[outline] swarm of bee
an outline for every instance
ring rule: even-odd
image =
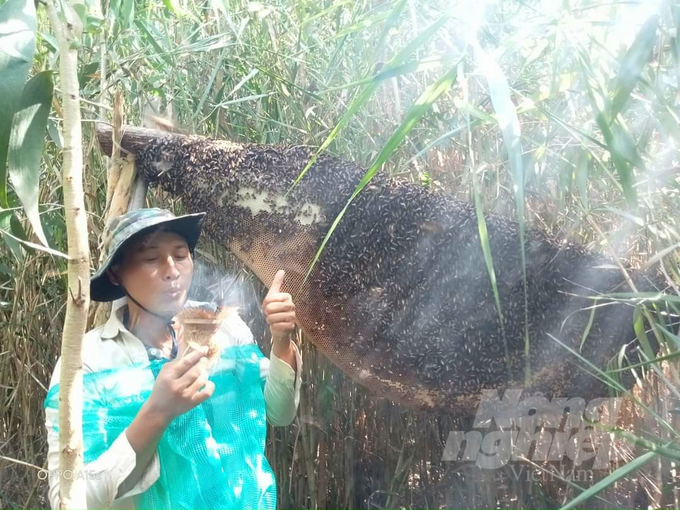
[[[207,356],[209,368],[215,365],[220,356],[222,347],[218,339],[218,329],[222,322],[228,318],[231,313],[232,309],[228,307],[220,307],[215,311],[200,307],[186,307],[180,313],[178,318],[183,328],[183,337],[187,347],[187,352],[198,349],[204,346],[208,346]]]
[[[639,357],[634,326],[636,307],[608,295],[629,289],[619,267],[605,255],[552,236],[538,228],[526,228],[523,247],[519,222],[488,212],[485,219],[494,271],[494,290],[484,255],[474,206],[413,182],[378,173],[346,209],[347,202],[366,172],[358,165],[323,153],[295,187],[291,187],[316,152],[311,147],[243,144],[194,136],[169,135],[146,141],[136,153],[137,168],[148,181],[181,198],[189,212],[208,211],[203,230],[215,240],[223,243],[266,284],[280,268],[287,272],[283,290],[294,297],[300,328],[341,370],[376,394],[410,405],[474,411],[482,389],[523,388],[530,392],[588,399],[609,394],[609,387],[596,377],[588,376],[567,348],[599,367],[606,367],[624,348],[631,364]],[[626,268],[639,292],[659,292],[666,284],[657,271],[639,272]],[[333,221],[344,212],[311,273],[306,274]],[[622,383],[629,388],[635,380],[628,371],[621,374]],[[659,346],[650,338],[652,351]]]

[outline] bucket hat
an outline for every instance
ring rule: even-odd
[[[192,254],[199,238],[206,212],[175,216],[168,210],[157,208],[141,208],[124,214],[113,219],[105,236],[103,244],[103,249],[106,255],[103,263],[90,278],[90,296],[92,300],[105,302],[114,300],[125,296],[125,291],[120,285],[116,285],[109,279],[107,272],[118,255],[133,236],[147,234],[159,229],[176,233],[185,239]]]

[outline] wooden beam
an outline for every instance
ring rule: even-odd
[[[160,138],[177,137],[185,137],[186,135],[171,133],[165,131],[129,126],[122,126],[123,132],[120,143],[122,151],[132,154],[136,154],[140,149],[152,142]],[[113,130],[112,126],[102,123],[95,123],[95,129],[96,135],[102,152],[106,155],[111,155],[113,143]]]

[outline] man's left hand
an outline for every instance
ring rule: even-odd
[[[268,293],[263,302],[262,308],[271,331],[273,344],[272,347],[272,353],[285,362],[289,364],[294,371],[297,371],[297,365],[294,346],[290,340],[290,335],[294,331],[296,318],[295,311],[295,307],[291,295],[287,293],[279,292],[286,272],[279,270],[275,276]]]
[[[263,302],[262,308],[267,322],[270,326],[272,337],[275,343],[280,340],[286,340],[294,330],[296,321],[295,308],[291,295],[280,291],[281,286],[286,272],[280,269],[276,274],[268,292]]]

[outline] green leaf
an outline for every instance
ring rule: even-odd
[[[78,78],[79,84],[81,89],[83,89],[92,81],[94,77],[99,77],[100,68],[100,62],[96,61],[97,62],[90,62],[86,64],[81,64],[78,74]]]
[[[652,15],[645,23],[640,30],[636,38],[623,59],[615,84],[613,91],[609,115],[609,119],[612,120],[622,111],[633,89],[640,78],[645,67],[651,59],[656,40],[656,32],[659,20],[659,15]]]
[[[514,182],[518,219],[523,229],[524,223],[524,171],[522,155],[521,130],[516,108],[511,96],[511,92],[505,75],[492,57],[476,43],[475,52],[475,59],[488,83],[491,100],[508,154],[508,160]]]
[[[676,65],[676,66],[680,65],[680,5],[674,4],[670,6],[674,25],[676,30],[675,33],[675,37],[671,37],[671,48],[672,52]]]
[[[366,16],[348,27],[339,31],[335,36],[336,38],[340,38],[356,32],[368,29],[381,22],[387,20],[390,16],[390,12],[383,12],[376,14]]]
[[[55,120],[50,119],[47,126],[49,135],[51,139],[58,149],[63,149],[64,140],[62,135],[61,130],[58,124]]]
[[[134,0],[122,0],[122,8],[120,13],[120,17],[121,27],[123,30],[127,29],[131,27],[134,21],[135,9],[135,4]]]
[[[417,61],[408,62],[398,66],[380,69],[382,70],[375,75],[340,85],[331,87],[318,91],[318,94],[324,94],[352,88],[367,84],[373,82],[378,82],[403,75],[435,68],[443,65],[448,66],[459,59],[459,55],[447,54],[443,55],[432,55]]]
[[[0,234],[5,242],[10,251],[19,262],[23,261],[24,257],[20,242],[11,234],[11,221],[14,214],[12,210],[0,210]]]
[[[218,74],[222,69],[223,63],[227,56],[229,48],[224,48],[221,53],[219,59],[212,72],[211,76],[206,85],[203,93],[196,109],[195,114],[196,117],[202,114],[204,105],[209,96]],[[237,87],[237,89],[258,73],[258,69],[254,69],[244,78],[243,78]],[[210,114],[211,116],[214,111],[214,109]]]
[[[607,117],[605,100],[599,83],[595,80],[589,56],[585,49],[579,48],[578,53],[581,67],[585,78],[586,88],[596,120],[597,125],[601,132],[618,174],[623,191],[629,206],[634,209],[637,207],[637,194],[635,188],[635,180],[632,167],[635,163],[642,167],[641,159],[637,153],[635,143],[630,134],[616,118],[610,123]]]
[[[666,294],[659,292],[642,292],[632,293],[620,292],[622,293],[614,292],[612,293],[606,293],[602,296],[619,301],[627,301],[631,303],[675,303],[680,304],[680,296],[676,296],[671,294]]]
[[[469,126],[459,126],[441,135],[424,147],[403,164],[401,166],[393,175],[396,175],[407,171],[408,166],[417,159],[434,147],[443,142],[453,137],[464,130],[470,129],[470,130],[482,124],[478,119],[474,121],[470,122]]]
[[[364,178],[367,185],[368,182],[389,158],[406,136],[413,128],[424,114],[431,109],[432,104],[443,94],[449,90],[455,81],[457,74],[457,62],[451,70],[433,84],[428,87],[414,104],[403,122],[390,138],[381,151]]]
[[[373,51],[373,61],[380,57],[382,54],[387,36],[392,29],[397,26],[405,6],[406,6],[407,0],[397,0],[394,4],[386,21],[383,26],[380,34],[376,40]]]
[[[588,155],[580,150],[577,164],[574,173],[575,180],[579,192],[579,196],[585,210],[589,210],[588,189],[588,182],[589,164]]]
[[[56,39],[52,34],[44,32],[38,31],[42,43],[48,48],[50,52],[58,53],[59,49],[58,47],[58,43]]]
[[[504,321],[500,298],[494,266],[487,225],[484,217],[482,197],[482,193],[480,192],[475,169],[472,169],[471,176],[473,187],[474,203],[481,245],[486,266],[492,288],[504,345],[504,349],[505,361],[510,371],[510,359],[507,346],[507,340],[504,328]]]
[[[305,279],[310,275],[331,236],[352,202],[371,180],[425,113],[430,110],[431,106],[439,97],[450,89],[457,76],[457,63],[453,68],[438,80],[427,88],[414,104],[399,128],[395,131],[364,175],[344,207],[335,219],[320,246],[306,274]]]
[[[301,27],[304,27],[310,23],[324,16],[345,5],[353,3],[354,0],[339,0],[333,4],[329,7],[320,11],[313,15],[307,18],[302,22]]]
[[[583,357],[581,353],[575,350],[571,346],[565,344],[552,334],[548,333],[548,337],[557,343],[580,361],[578,368],[598,379],[607,385],[612,392],[616,392],[624,395],[655,419],[658,424],[670,432],[675,433],[671,424],[663,418],[644,402],[640,400],[632,393],[625,388],[618,379],[618,373],[613,374],[608,371],[604,371],[587,359]]]
[[[530,379],[530,347],[528,309],[528,293],[526,273],[525,236],[524,207],[524,169],[522,155],[521,130],[515,104],[512,100],[510,88],[507,79],[498,64],[481,46],[475,38],[473,42],[476,62],[488,83],[490,96],[508,155],[508,159],[513,181],[516,205],[516,212],[519,225],[520,247],[523,277],[523,286],[525,306],[524,323],[525,361],[525,378],[528,383]]]
[[[634,330],[637,338],[645,354],[648,358],[653,359],[655,355],[654,351],[649,342],[645,329],[644,315],[639,307],[635,307],[634,312]]]
[[[163,0],[163,2],[167,9],[169,10],[178,17],[182,17],[182,7],[178,0]]]
[[[73,9],[78,15],[81,21],[83,27],[83,31],[87,33],[95,33],[99,31],[103,23],[103,19],[92,15],[89,11],[89,7],[83,4],[74,4]]]
[[[158,57],[162,58],[168,65],[173,66],[172,59],[168,56],[168,52],[161,46],[158,40],[158,33],[151,24],[138,19],[135,21],[135,25],[139,28],[143,36],[156,51]]]
[[[580,494],[561,508],[561,510],[568,510],[576,507],[585,501],[611,486],[617,481],[631,474],[655,458],[658,454],[650,451],[631,461],[619,468],[591,487]]]
[[[7,164],[10,179],[14,189],[39,240],[46,246],[48,245],[41,225],[38,205],[40,165],[48,117],[52,101],[53,87],[50,70],[34,75],[25,85],[18,111],[14,115],[9,143]]]
[[[486,123],[496,124],[497,122],[495,118],[491,115],[468,102],[459,98],[454,98],[454,104],[459,111]]]
[[[65,253],[59,251],[49,247],[44,246],[22,239],[11,232],[10,228],[6,228],[6,225],[10,225],[12,220],[12,211],[0,211],[0,234],[4,237],[6,242],[10,245],[10,242],[20,245],[30,251],[31,249],[43,252],[51,255],[69,260],[69,256]],[[9,216],[5,216],[5,213],[9,213]]]
[[[35,50],[35,35],[37,24],[35,5],[33,0],[8,0],[0,9],[0,206],[7,207],[7,152],[11,128],[11,119],[20,100],[23,88],[29,72]]]
[[[24,228],[15,211],[10,218],[10,227],[11,233],[14,237],[20,241],[17,242],[28,242],[28,237]],[[34,254],[35,250],[23,244],[23,248],[30,254]]]
[[[669,354],[656,357],[648,360],[633,364],[631,364],[609,370],[610,373],[623,372],[629,371],[636,368],[657,365],[663,361],[672,360],[680,358],[680,351],[676,351]],[[657,325],[664,335],[666,335],[674,344],[676,349],[680,344],[680,338],[668,331],[662,328]]]
[[[298,184],[317,159],[319,155],[328,147],[339,133],[349,122],[352,118],[368,100],[379,86],[382,80],[377,80],[369,83],[360,91],[326,139],[298,176],[292,185],[291,189]],[[411,41],[396,55],[390,61],[381,72],[381,74],[398,66],[403,64],[405,60],[423,44],[431,39],[435,32],[439,30],[444,24],[448,20],[448,16],[443,16],[431,25]]]

